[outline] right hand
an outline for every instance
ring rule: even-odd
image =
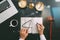
[[[43,33],[45,28],[42,24],[37,24],[39,34],[41,35],[45,34]]]

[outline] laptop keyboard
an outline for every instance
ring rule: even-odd
[[[7,2],[9,1],[6,1],[1,4],[0,5],[0,13],[11,7],[9,3]]]

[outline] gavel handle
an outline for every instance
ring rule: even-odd
[[[50,22],[50,40],[52,40],[52,26],[53,22]]]

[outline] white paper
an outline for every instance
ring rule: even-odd
[[[28,29],[29,33],[38,33],[38,31],[37,31],[37,26],[36,25],[38,22],[39,24],[43,24],[43,18],[42,17],[21,17],[21,28],[22,28],[22,24],[23,26],[28,28],[29,27],[29,30]],[[24,23],[25,23],[25,24]],[[24,24],[24,25],[23,24]]]

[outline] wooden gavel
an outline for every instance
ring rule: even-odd
[[[52,16],[48,16],[47,19],[50,24],[50,40],[52,40],[52,29],[53,21],[53,17]]]

